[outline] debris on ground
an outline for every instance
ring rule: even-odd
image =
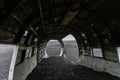
[[[111,75],[107,73],[102,72],[98,72],[91,69],[89,69],[80,65],[77,65],[73,64],[65,58],[61,57],[48,57],[50,58],[42,59],[42,60],[38,66],[33,70],[31,74],[29,74],[26,80],[120,80],[120,79]]]

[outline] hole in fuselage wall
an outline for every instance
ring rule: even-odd
[[[78,45],[76,40],[74,36],[70,34],[68,35],[61,40],[63,41],[65,48],[65,54],[67,59],[73,63],[76,63],[76,65],[79,61],[79,54]]]
[[[78,64],[79,60],[79,51],[77,42],[74,36],[70,34],[60,40],[49,40],[47,44],[46,45],[45,51],[45,55],[42,57],[45,58],[56,56],[56,57],[59,56],[63,57],[70,61],[71,63]]]
[[[49,40],[46,46],[45,53],[45,54],[48,58],[48,55],[50,57],[55,56],[59,56],[61,51],[61,46],[59,41],[57,40]]]

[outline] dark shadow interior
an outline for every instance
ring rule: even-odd
[[[119,66],[120,60],[120,26],[120,0],[0,0],[0,44],[14,45],[17,46],[17,50],[15,47],[14,53],[18,54],[13,56],[18,57],[12,61],[16,61],[16,65],[14,62],[15,69],[15,73],[17,76],[14,80],[20,80],[25,79],[28,74],[40,63],[45,53],[46,47],[47,44],[49,40],[58,40],[61,45],[61,49],[60,53],[56,52],[57,53],[50,53],[50,54],[60,56],[61,57],[68,57],[69,60],[72,60],[78,62],[78,57],[80,60],[79,64],[83,65],[89,68],[100,71],[109,73],[115,76],[120,77],[120,64]],[[65,37],[70,34],[73,35],[76,41],[74,46],[71,41],[69,46],[69,51],[68,48],[68,43],[61,40]],[[76,48],[78,45],[78,53],[75,55],[72,49]],[[75,58],[71,58],[71,56],[74,57],[77,55],[77,57]],[[14,70],[10,70],[10,72],[14,72]],[[46,51],[48,53],[49,55],[49,51]],[[4,59],[6,58],[1,58]],[[21,66],[23,67],[18,67]]]

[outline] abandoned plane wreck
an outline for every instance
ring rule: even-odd
[[[0,0],[0,80],[120,80],[120,0]]]

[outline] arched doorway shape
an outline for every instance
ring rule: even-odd
[[[61,52],[61,43],[57,40],[49,40],[46,46],[45,51],[45,55],[50,56],[59,56]]]
[[[79,53],[78,46],[77,42],[75,38],[72,34],[70,34],[68,35],[61,40],[63,41],[65,48],[65,52],[66,50],[65,54],[67,59],[72,62],[76,64],[78,64],[79,60]]]

